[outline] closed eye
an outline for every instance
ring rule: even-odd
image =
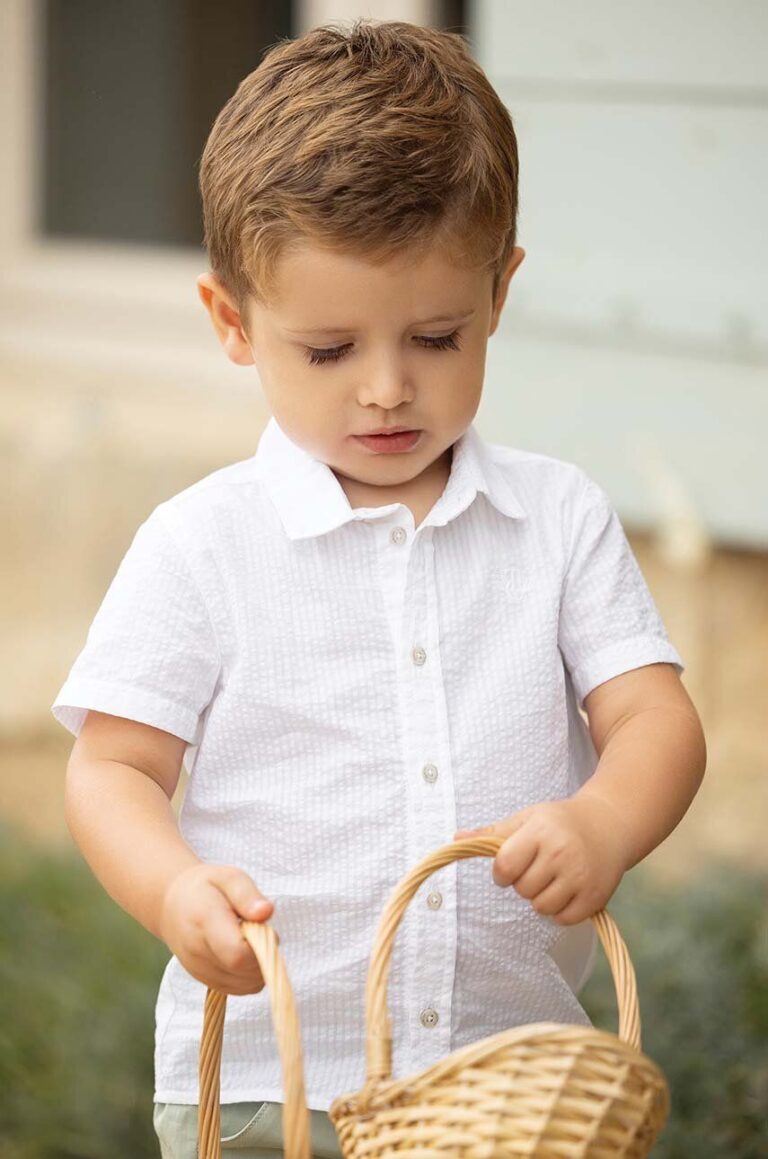
[[[319,348],[305,347],[308,362],[313,365],[320,365],[327,362],[337,361],[345,356],[352,347],[352,343],[348,343],[334,348]],[[456,330],[445,336],[434,337],[420,336],[415,337],[414,341],[425,348],[441,350],[460,350],[458,339],[459,331]]]

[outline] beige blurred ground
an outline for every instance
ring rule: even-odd
[[[181,387],[141,399],[129,394],[117,369],[112,382],[87,383],[46,412],[29,378],[22,403],[5,410],[0,427],[3,454],[12,469],[0,512],[5,553],[0,631],[6,663],[0,737],[0,811],[38,841],[72,844],[63,819],[63,778],[72,738],[51,716],[48,708],[84,638],[84,633],[133,531],[157,502],[218,467],[253,453],[266,417],[259,392],[217,399]],[[707,777],[682,825],[647,860],[663,875],[689,876],[709,853],[768,870],[768,846],[764,832],[768,806],[768,737],[765,723],[768,681],[768,555],[720,548],[685,567],[673,564],[652,535],[627,532],[671,637],[687,665],[683,680],[704,721],[709,756]]]

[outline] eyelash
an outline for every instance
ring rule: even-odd
[[[345,356],[345,352],[349,350],[351,343],[334,348],[322,349],[306,347],[307,359],[311,365],[321,365],[328,362],[337,361]],[[458,339],[459,330],[455,330],[451,334],[434,338],[424,337],[419,337],[415,340],[427,349],[448,350],[460,350]]]

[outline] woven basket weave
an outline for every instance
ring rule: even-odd
[[[455,860],[496,855],[504,839],[496,835],[459,839],[430,853],[401,880],[388,900],[376,934],[366,986],[367,1079],[361,1091],[337,1096],[328,1109],[345,1159],[510,1159],[524,1156],[539,1159],[642,1159],[647,1156],[669,1112],[669,1090],[662,1072],[640,1049],[640,1025],[635,976],[624,942],[606,909],[592,918],[608,959],[618,998],[619,1031],[617,1035],[582,1025],[537,1023],[504,1031],[459,1049],[422,1072],[397,1079],[391,1077],[391,1025],[386,1003],[386,987],[395,935],[406,906],[426,877]],[[270,996],[284,1079],[283,1130],[285,1159],[311,1159],[309,1115],[305,1099],[300,1033],[293,997],[273,929],[266,923],[243,923],[242,931],[257,956]],[[200,1058],[199,1153],[201,1159],[220,1159],[219,1075],[226,996],[210,989],[206,999]]]

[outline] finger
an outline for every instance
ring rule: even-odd
[[[532,829],[523,828],[507,839],[500,848],[493,863],[493,879],[496,884],[502,886],[513,885],[534,862],[539,852],[539,839]]]
[[[260,972],[256,975],[252,974],[232,974],[216,967],[214,960],[208,954],[194,959],[186,967],[190,974],[205,985],[224,994],[242,995],[260,992],[265,987],[265,982]]]
[[[216,964],[215,958],[207,956],[199,962],[199,977],[212,987],[226,993],[241,994],[257,993],[265,987],[265,979],[256,962],[253,968],[236,972],[227,971]]]
[[[236,867],[218,867],[211,877],[211,882],[223,894],[237,914],[244,919],[255,921],[264,921],[271,915],[274,907],[272,902],[262,894],[248,874]]]
[[[576,892],[572,886],[561,878],[557,878],[530,900],[535,911],[543,915],[552,916],[560,914],[571,902],[575,898]]]
[[[577,895],[562,909],[557,914],[553,915],[554,919],[558,924],[567,925],[577,924],[591,917],[594,911],[584,900]]]
[[[528,899],[532,899],[544,891],[556,878],[557,874],[555,868],[541,856],[538,856],[520,876],[513,883],[514,888],[521,897]]]
[[[207,912],[203,934],[206,945],[212,957],[221,969],[228,973],[239,974],[252,970],[258,964],[253,951],[243,934],[236,914],[227,906],[213,907]]]

